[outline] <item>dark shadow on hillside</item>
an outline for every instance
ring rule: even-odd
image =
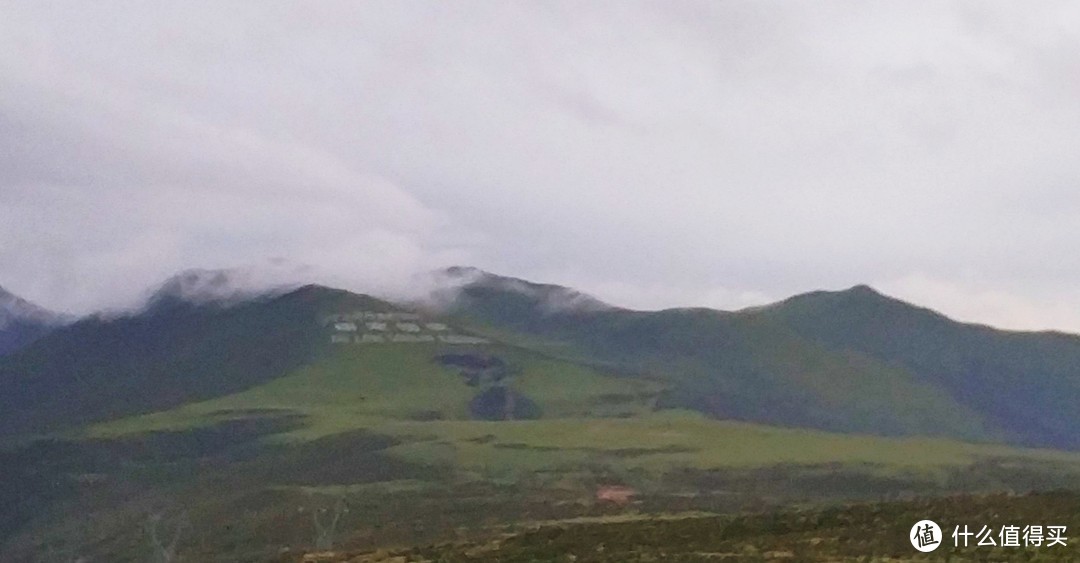
[[[126,490],[161,487],[166,488],[214,469],[257,457],[262,437],[300,428],[304,416],[276,413],[271,415],[241,417],[222,421],[214,425],[182,431],[152,432],[110,439],[67,440],[53,439],[37,441],[16,449],[0,451],[0,539],[0,543],[55,502],[76,497],[85,492],[120,487]]]
[[[399,443],[396,439],[364,431],[347,432],[296,444],[267,438],[304,427],[305,416],[285,412],[257,411],[209,426],[180,431],[160,431],[106,439],[66,440],[49,439],[0,452],[0,559],[4,559],[5,544],[21,533],[23,543],[38,534],[26,532],[27,527],[49,526],[78,517],[83,512],[110,514],[115,521],[101,525],[110,530],[103,540],[137,544],[141,524],[133,524],[150,506],[171,505],[182,507],[213,506],[232,498],[246,498],[277,487],[318,487],[402,480],[438,481],[446,476],[444,468],[407,463],[386,454],[385,450]],[[114,546],[102,549],[128,549]]]

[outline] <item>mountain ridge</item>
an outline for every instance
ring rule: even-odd
[[[461,299],[449,306],[450,313],[499,330],[519,331],[576,347],[579,352],[634,372],[671,373],[671,365],[682,365],[675,376],[679,390],[670,399],[671,406],[688,406],[719,417],[850,432],[866,431],[885,434],[938,433],[970,439],[1002,440],[1036,446],[1080,448],[1080,440],[1070,432],[1080,421],[1068,401],[1080,402],[1080,366],[1080,337],[1068,334],[1009,331],[953,320],[940,313],[883,294],[863,284],[845,290],[809,292],[763,307],[733,312],[707,309],[564,311],[552,316],[507,291],[486,285],[461,287]]]
[[[68,317],[48,310],[38,305],[24,299],[0,287],[0,356],[14,352],[28,345],[57,327],[71,321]]]
[[[666,386],[655,408],[687,408],[718,418],[840,432],[903,436],[926,435],[1080,450],[1080,439],[1069,431],[1080,423],[1070,401],[1080,402],[1080,336],[1011,332],[961,322],[859,285],[844,290],[808,292],[764,307],[737,311],[691,308],[638,311],[611,306],[570,288],[495,275],[476,268],[445,269],[450,280],[437,313],[493,341],[505,340],[553,357],[631,377],[653,378]],[[311,283],[279,294],[260,294],[237,300],[178,299],[117,319],[86,319],[54,332],[0,362],[0,389],[7,412],[30,418],[46,404],[58,421],[78,425],[108,415],[136,414],[235,392],[289,373],[329,349],[332,340],[320,320],[326,313],[346,310],[405,311],[409,306]],[[203,274],[187,286],[215,290],[230,285],[218,273]],[[120,407],[107,391],[117,386],[131,404]]]
[[[689,305],[648,309],[643,309],[614,305],[565,285],[553,283],[531,281],[521,278],[497,274],[471,266],[451,266],[438,271],[442,273],[447,273],[449,278],[458,282],[449,284],[451,289],[457,289],[481,286],[491,288],[521,284],[531,287],[548,291],[578,294],[598,302],[607,309],[638,313],[653,313],[687,311],[707,311],[725,314],[736,314],[751,313],[805,299],[830,298],[861,300],[874,300],[906,306],[932,312],[951,321],[971,326],[984,326],[997,331],[1015,333],[1054,334],[1073,335],[1080,338],[1080,334],[1057,329],[1025,330],[1001,328],[986,323],[963,321],[955,319],[937,310],[888,294],[865,283],[859,283],[846,288],[833,290],[825,289],[810,290],[764,304],[734,309],[725,309],[707,306]]]
[[[435,543],[417,538],[416,514],[435,515],[447,541],[465,525],[498,531],[505,522],[606,513],[597,493],[616,484],[641,492],[641,511],[769,509],[769,502],[829,501],[953,491],[1052,489],[1076,482],[1080,461],[1077,453],[1009,447],[996,442],[1072,447],[1059,428],[1076,420],[1013,412],[1000,403],[963,401],[947,373],[955,358],[927,353],[924,341],[898,332],[906,347],[889,348],[881,326],[919,330],[928,315],[868,294],[821,294],[753,312],[732,313],[700,308],[651,312],[589,307],[551,308],[550,297],[574,296],[560,289],[494,283],[478,288],[464,287],[443,315],[312,283],[276,296],[251,298],[227,305],[181,301],[116,317],[91,317],[57,330],[0,362],[0,547],[0,559],[36,560],[46,542],[65,546],[88,512],[95,515],[95,537],[74,539],[74,547],[97,560],[143,560],[147,503],[190,516],[196,541],[185,544],[185,559],[243,561],[296,559],[282,545],[309,545],[313,515],[333,504],[364,508],[343,515],[343,528],[356,531],[344,544],[368,545],[372,533],[380,544]],[[1000,346],[960,325],[965,351],[988,368],[959,374],[994,383]],[[1044,410],[1074,413],[1005,377],[1002,390]],[[1035,334],[1008,337],[1052,351],[1059,338]],[[946,343],[957,324],[945,319],[928,341]],[[449,333],[483,336],[462,346],[438,337]],[[1039,379],[1057,380],[1074,372],[1069,361],[1047,363],[1062,373]],[[1048,385],[1035,391],[1070,399],[1068,392]],[[39,515],[64,513],[50,522]]]
[[[377,299],[316,285],[307,285],[277,296],[239,302],[227,307],[177,301],[166,307],[153,307],[116,317],[88,317],[50,333],[0,361],[0,434],[59,431],[96,421],[154,411],[238,391],[285,374],[311,361],[329,345],[320,321],[326,312],[342,306],[395,310],[396,306]]]
[[[239,268],[221,269],[206,269],[197,268],[180,271],[164,281],[147,297],[144,308],[167,307],[178,302],[223,307],[227,307],[251,300],[279,296],[303,285],[295,283],[275,283],[264,280],[257,280],[257,275],[253,272]]]

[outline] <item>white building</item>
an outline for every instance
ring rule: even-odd
[[[477,337],[453,334],[447,335],[439,335],[439,341],[449,344],[489,344],[490,342],[488,339]]]
[[[420,332],[420,326],[415,323],[404,322],[400,322],[396,324],[396,329],[402,332],[413,333]]]
[[[351,322],[339,322],[334,325],[335,329],[340,332],[356,332],[358,328],[356,324]]]
[[[417,343],[434,341],[434,337],[431,335],[403,334],[394,334],[391,338],[391,342],[406,343]]]

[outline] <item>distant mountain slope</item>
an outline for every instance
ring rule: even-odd
[[[459,269],[445,300],[452,317],[324,287],[308,286],[285,293],[235,296],[211,274],[164,286],[141,312],[118,318],[92,318],[62,327],[0,361],[0,560],[146,560],[148,510],[191,515],[181,558],[194,561],[265,561],[310,551],[314,512],[344,503],[341,544],[350,548],[459,541],[462,528],[503,534],[508,524],[606,514],[596,493],[612,484],[638,490],[633,512],[769,509],[776,504],[964,491],[1054,489],[1077,483],[1080,454],[931,438],[894,438],[861,434],[930,435],[1073,446],[1049,422],[1072,425],[1073,411],[1035,393],[1070,394],[1072,336],[1002,332],[961,324],[862,288],[801,296],[764,308],[731,313],[697,308],[642,313],[613,307],[570,289]],[[1033,402],[1023,418],[957,386],[963,375],[1004,382],[1000,392]],[[968,372],[958,369],[974,358],[989,368]],[[32,434],[69,430],[67,434],[34,441]]]
[[[1056,332],[1018,332],[997,330],[986,326],[959,323],[933,311],[887,297],[864,285],[841,292],[817,292],[795,297],[760,313],[790,327],[801,336],[836,352],[852,352],[875,358],[879,363],[897,366],[916,375],[921,380],[938,386],[957,402],[981,414],[988,424],[1005,432],[1012,439],[1021,443],[1078,449],[1080,443],[1080,337]]]
[[[1055,333],[1013,333],[955,322],[935,313],[881,295],[864,286],[841,292],[815,292],[770,306],[732,313],[705,309],[675,309],[647,313],[609,307],[553,308],[546,305],[551,296],[573,291],[475,272],[459,286],[447,308],[453,315],[491,330],[520,332],[568,345],[567,353],[591,358],[624,370],[662,376],[675,383],[665,405],[695,408],[716,417],[843,431],[888,434],[935,434],[971,439],[1004,440],[1029,445],[1079,449],[1080,405],[1080,338]]]
[[[735,312],[681,308],[647,313],[618,308],[568,288],[497,276],[473,269],[457,268],[446,271],[450,289],[440,299],[454,323],[487,333],[496,340],[536,350],[545,355],[625,377],[646,376],[665,390],[655,400],[656,408],[688,407],[717,418],[853,433],[892,435],[933,435],[1072,449],[1080,445],[1080,337],[1051,333],[1015,333],[962,323],[880,294],[867,287],[801,295],[770,306]],[[323,315],[344,310],[393,311],[396,305],[369,297],[312,285],[283,294],[239,294],[215,273],[195,272],[176,277],[155,294],[144,312],[114,319],[91,318],[54,331],[25,348],[0,359],[0,435],[47,431],[160,410],[244,391],[308,366],[331,344]],[[528,404],[528,395],[499,389],[490,393],[497,405]],[[533,381],[529,395],[540,395],[544,382]]]
[[[27,345],[57,326],[65,322],[65,318],[18,297],[0,287],[0,356],[10,353]]]
[[[372,298],[316,286],[307,286],[283,295],[257,298],[227,306],[214,303],[194,303],[183,300],[155,301],[147,311],[115,319],[89,318],[53,332],[23,350],[0,359],[0,435],[59,430],[81,424],[174,407],[185,403],[234,393],[285,374],[315,357],[327,343],[320,315],[344,306],[374,310],[392,310],[394,306]]]

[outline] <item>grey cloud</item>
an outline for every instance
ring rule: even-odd
[[[1080,10],[1073,3],[935,2],[675,2],[554,2],[483,4],[400,2],[105,4],[50,5],[10,1],[0,19],[0,276],[6,287],[44,304],[82,311],[131,301],[141,287],[188,267],[226,267],[283,258],[314,277],[358,289],[407,287],[415,272],[452,263],[471,263],[500,273],[571,284],[621,306],[705,305],[739,307],[801,291],[871,283],[968,319],[1014,326],[1080,328],[1080,301],[1070,284],[1080,273],[1076,227],[1080,103],[1077,99]]]

